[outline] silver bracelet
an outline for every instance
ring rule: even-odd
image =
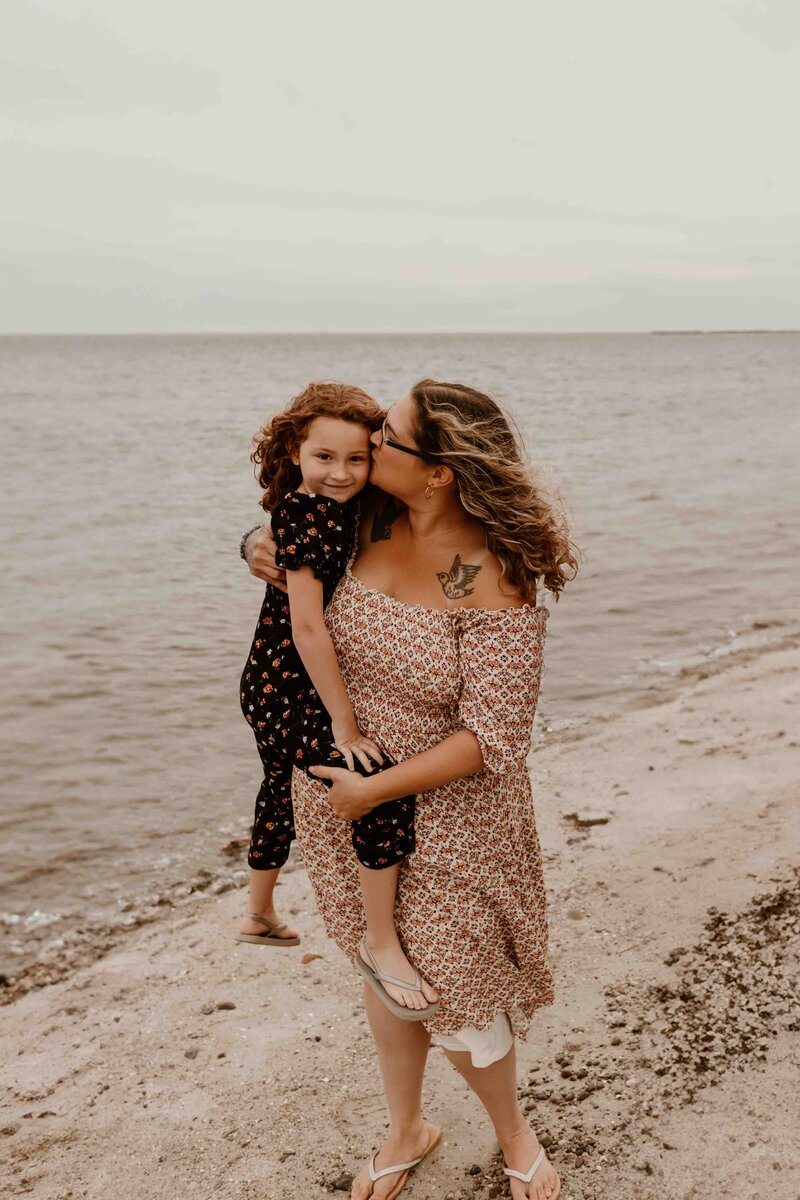
[[[245,545],[248,538],[253,532],[264,527],[260,524],[256,524],[243,535],[239,544],[239,553],[241,558],[247,563],[245,552]]]

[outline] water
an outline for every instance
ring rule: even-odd
[[[59,917],[58,929],[187,874],[248,822],[258,781],[258,756],[238,708],[237,683],[263,593],[236,556],[239,533],[261,516],[248,457],[249,439],[263,417],[313,378],[347,378],[391,404],[421,375],[458,379],[490,391],[513,407],[534,459],[561,488],[585,562],[551,617],[542,710],[550,727],[593,721],[666,681],[683,663],[756,638],[770,638],[797,629],[799,493],[796,484],[800,335],[516,335],[1,338],[0,361],[4,483],[2,548],[3,608],[2,904],[13,936]]]

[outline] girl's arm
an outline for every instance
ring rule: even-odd
[[[481,771],[484,767],[483,755],[477,737],[469,729],[462,729],[446,738],[432,748],[368,778],[350,774],[338,768],[314,767],[309,769],[316,778],[332,780],[334,785],[329,794],[329,799],[340,817],[346,820],[357,819],[386,801],[430,790]]]
[[[293,641],[314,686],[331,719],[333,740],[344,756],[350,770],[354,754],[367,770],[371,770],[370,757],[381,763],[382,757],[378,748],[372,741],[361,736],[341,674],[335,650],[323,617],[324,605],[323,586],[310,567],[305,566],[287,573],[287,586],[290,609]]]

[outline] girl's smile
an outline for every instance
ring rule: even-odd
[[[302,483],[298,489],[308,494],[319,494],[344,503],[360,492],[368,481],[371,464],[369,431],[364,425],[329,417],[318,417],[310,423],[306,437],[292,457],[293,462],[300,468]]]

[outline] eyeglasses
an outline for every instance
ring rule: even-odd
[[[387,445],[406,453],[427,460],[427,456],[417,449],[403,445],[387,435],[386,428],[388,417],[384,419],[380,428],[381,440],[381,445]]]

